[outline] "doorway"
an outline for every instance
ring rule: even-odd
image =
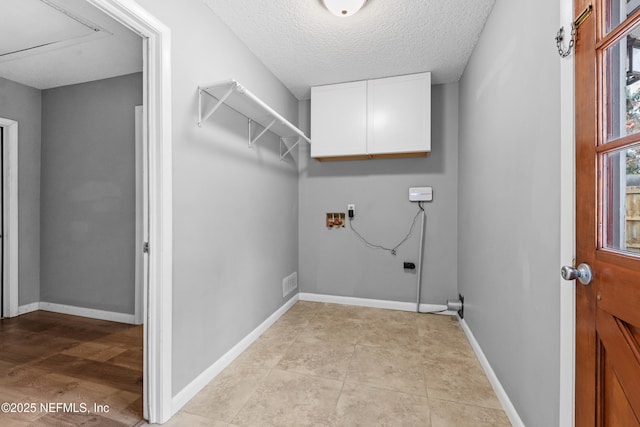
[[[2,255],[0,259],[1,264],[0,287],[2,316],[0,318],[18,315],[18,191],[17,187],[18,175],[18,121],[0,117],[0,135],[2,143],[1,158],[2,203],[2,228],[0,244]]]
[[[4,163],[3,155],[4,139],[4,127],[0,127],[0,240],[4,234]],[[4,246],[0,241],[0,319],[5,318],[4,307],[4,281],[2,277],[3,275],[4,264],[3,260],[4,254]]]
[[[4,272],[4,244],[1,242],[4,235],[4,131],[5,133],[4,127],[0,126],[0,319],[5,318],[4,307],[4,282],[3,278]]]
[[[112,229],[110,219],[121,216],[120,204],[126,209],[125,216],[130,216],[129,224],[133,222],[134,162],[134,106],[142,97],[142,76],[137,74],[43,91],[41,112],[49,117],[42,119],[43,143],[49,147],[42,151],[40,172],[45,183],[40,182],[43,217],[43,223],[48,222],[48,233],[41,233],[44,253],[49,262],[63,263],[56,258],[58,252],[72,255],[64,268],[52,271],[50,267],[41,271],[52,276],[62,271],[78,285],[91,288],[92,275],[116,277],[107,268],[106,273],[94,269],[91,275],[77,279],[79,272],[92,262],[102,263],[102,257],[109,253],[104,230],[98,240],[89,230],[109,227],[106,234],[115,234],[114,240],[122,242],[123,219],[118,219],[119,227]],[[35,371],[29,371],[22,361],[28,361],[49,379],[55,370],[61,390],[72,390],[76,382],[86,389],[88,382],[107,387],[107,394],[118,390],[127,394],[126,400],[140,401],[130,409],[142,419],[142,375],[135,391],[136,384],[108,381],[113,378],[136,378],[142,370],[142,328],[126,328],[121,331],[115,331],[88,319],[69,322],[64,315],[46,323],[28,313],[3,323],[2,343],[13,342],[9,350],[3,344],[3,362],[11,363],[11,373],[37,376]],[[13,83],[14,90],[3,90],[5,101],[12,92],[10,103],[20,103],[21,97],[13,92],[39,92]],[[109,132],[105,140],[96,138],[95,133],[108,133],[95,128],[95,122],[107,121],[107,129],[117,126],[124,130]],[[37,308],[52,311],[62,311],[51,304],[52,298],[41,295]],[[100,251],[98,259],[79,258],[78,252]],[[126,246],[134,246],[133,224],[126,231]],[[133,301],[132,273],[127,273],[129,294],[124,297]],[[39,322],[46,336],[41,336],[29,328]],[[88,371],[106,373],[104,378],[86,378]],[[131,200],[117,201],[113,189],[117,189]],[[66,224],[76,225],[78,220],[90,225],[84,229],[70,228]],[[71,235],[53,235],[56,245],[51,247],[52,234],[60,229]],[[66,367],[74,365],[96,368],[66,371]],[[130,259],[127,269],[132,267],[134,255],[130,250],[123,254]],[[106,142],[112,145],[111,152],[99,151]],[[105,298],[96,292],[93,300],[103,303]],[[9,329],[20,330],[23,334],[11,337]],[[55,126],[61,122],[65,123],[63,135]],[[125,98],[131,87],[138,87],[136,93]],[[119,171],[116,167],[126,161],[129,166]],[[73,312],[72,314],[94,317],[91,313]],[[81,96],[89,90],[94,100]],[[48,326],[66,324],[65,329]],[[61,361],[68,361],[62,367],[54,364]],[[66,304],[75,309],[85,305]],[[74,294],[85,292],[77,286]],[[29,227],[29,222],[23,215],[24,225]],[[120,108],[128,99],[129,107]],[[28,395],[38,396],[37,389]],[[110,175],[127,175],[121,179]],[[112,279],[101,277],[96,282]],[[90,115],[81,110],[94,111]],[[23,385],[16,384],[11,391]],[[36,311],[38,317],[44,313]]]
[[[153,423],[164,422],[171,417],[171,327],[172,239],[171,233],[172,223],[171,112],[170,91],[171,87],[170,70],[170,30],[132,0],[87,0],[87,2],[136,33],[144,39],[145,82],[144,99],[147,106],[144,123],[145,136],[149,142],[149,250],[147,256],[149,275],[149,287],[145,291],[146,327],[144,332],[145,358],[145,379],[149,385],[145,389],[145,403],[148,407],[148,420]],[[16,254],[5,266],[5,277],[9,277],[9,286],[5,280],[5,298],[8,293],[17,296],[18,261],[17,236],[11,236],[11,230],[17,227],[17,190],[9,194],[9,226],[5,231],[5,244],[9,249],[6,254]],[[13,141],[17,144],[17,123],[0,121],[0,125],[9,125],[9,142]],[[7,172],[13,177],[5,186],[17,183],[17,168],[10,168]],[[10,155],[17,160],[17,149],[11,150],[11,146],[5,137],[5,151],[10,147]],[[6,310],[14,316],[17,312],[17,298],[12,298],[16,305]],[[3,304],[7,307],[10,298],[5,299]]]
[[[136,297],[136,280],[144,281],[145,274],[137,274],[135,265],[141,265],[136,248],[142,246],[135,229],[145,229],[149,222],[137,211],[143,197],[136,184],[143,180],[135,176],[143,172],[136,166],[136,142],[141,143],[135,132],[135,106],[142,102],[143,77],[141,72],[42,90],[42,138],[40,162],[40,283],[39,308],[57,312],[128,323],[142,323],[141,299]],[[140,314],[137,322],[135,314]]]
[[[172,203],[172,181],[171,98],[171,64],[170,29],[132,0],[86,0],[91,4],[141,36],[145,40],[143,58],[146,84],[144,98],[147,105],[144,122],[149,151],[148,157],[149,197],[149,249],[147,253],[149,284],[145,297],[146,318],[147,322],[144,332],[145,364],[144,368],[145,388],[144,406],[150,423],[165,423],[172,415],[172,370],[171,365],[172,343]]]

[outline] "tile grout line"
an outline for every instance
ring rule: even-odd
[[[301,331],[297,333],[291,344],[284,353],[283,357],[280,360],[271,370],[270,372],[276,369],[279,364],[286,355],[286,354],[293,346],[298,339],[302,332],[307,329],[310,325],[312,320],[318,316],[321,310],[322,309],[315,310],[315,312],[307,322],[307,324]],[[341,388],[335,403],[334,414],[337,412],[337,405],[344,386],[344,380],[343,380]],[[328,379],[323,377],[306,374],[298,373],[294,371],[291,371],[292,373],[309,377],[315,378]],[[285,372],[290,372],[287,370],[279,370]]]
[[[351,355],[347,369],[344,376],[340,390],[337,397],[333,413],[334,414],[334,418],[337,418],[337,410],[338,404],[342,395],[346,381],[348,377],[351,366],[352,363],[355,356],[356,348],[357,344],[357,340],[356,343],[352,344],[353,348],[353,352]]]
[[[392,389],[382,387],[368,383],[359,382],[354,380],[353,383],[358,385],[359,386],[365,387],[377,390],[410,396],[419,398],[428,399],[428,397],[423,395],[416,394],[410,393],[403,391]],[[434,399],[437,400],[439,399]]]
[[[404,319],[402,321],[406,327],[406,333],[415,331],[417,335],[416,342],[417,346],[407,345],[405,351],[412,352],[416,352],[418,362],[415,366],[422,370],[420,378],[425,391],[424,395],[411,393],[404,390],[400,390],[388,388],[383,385],[375,385],[360,381],[356,375],[355,379],[349,375],[357,365],[356,353],[359,345],[364,349],[386,348],[391,351],[395,349],[395,340],[383,340],[381,345],[370,344],[377,341],[366,342],[367,335],[361,330],[355,332],[357,334],[349,334],[349,337],[354,338],[352,342],[346,342],[347,346],[345,350],[348,348],[352,350],[348,360],[346,371],[342,378],[330,378],[312,373],[297,372],[293,370],[279,368],[283,361],[292,350],[292,347],[297,344],[303,345],[306,343],[299,340],[303,334],[312,336],[316,336],[315,332],[319,332],[312,328],[314,319],[319,319],[323,324],[322,319],[325,315],[337,321],[353,319],[347,315],[344,320],[339,313],[323,310],[323,307],[312,311],[306,316],[293,317],[292,321],[283,328],[284,333],[277,338],[273,343],[277,345],[279,343],[285,344],[281,349],[280,356],[272,366],[267,368],[262,368],[266,374],[258,381],[251,392],[241,405],[239,410],[229,417],[230,421],[224,421],[232,424],[241,412],[246,409],[249,402],[254,399],[258,390],[265,385],[266,381],[274,372],[290,373],[302,377],[334,381],[341,381],[340,388],[334,388],[334,392],[338,391],[332,406],[325,400],[328,417],[325,421],[330,425],[335,425],[338,421],[338,416],[337,409],[343,396],[347,379],[350,379],[352,386],[362,387],[366,389],[377,390],[406,396],[406,398],[417,398],[424,399],[425,405],[421,406],[429,411],[428,416],[423,416],[419,418],[432,426],[433,420],[433,405],[437,402],[443,402],[438,404],[442,406],[445,402],[450,404],[463,406],[469,408],[473,408],[504,413],[500,408],[494,408],[479,404],[467,403],[454,399],[431,397],[429,391],[429,385],[432,381],[426,368],[429,360],[426,350],[430,347],[430,339],[420,336],[421,326],[420,317],[412,316],[412,320]],[[342,416],[349,416],[350,411],[347,407],[346,413],[343,412]],[[436,329],[440,330],[443,325],[435,324]],[[330,343],[330,341],[318,338],[322,342]],[[297,330],[298,322],[304,324]],[[287,334],[286,331],[293,325],[294,331],[289,330]],[[402,346],[404,341],[400,341],[397,345]],[[405,333],[399,330],[395,330],[395,333]],[[295,358],[295,352],[289,356]],[[287,339],[287,336],[292,337],[292,339]],[[316,369],[310,372],[318,372]],[[432,350],[436,351],[439,349],[435,348]],[[359,320],[354,317],[353,320]],[[276,326],[275,322],[272,326]]]
[[[480,405],[472,403],[463,402],[463,401],[449,399],[439,398],[433,398],[434,402],[435,401],[447,402],[476,408],[489,410],[502,412],[502,413],[506,412],[501,408],[498,408]]]
[[[433,420],[432,418],[433,414],[433,410],[431,402],[431,399],[429,395],[429,382],[427,378],[427,373],[426,364],[424,359],[424,355],[421,355],[421,361],[422,371],[423,375],[422,375],[425,387],[426,396],[427,402],[429,409],[429,426],[433,426]],[[420,325],[419,323],[420,317],[416,317],[416,322],[418,337],[419,342],[420,340],[421,346],[424,337],[420,335]]]
[[[290,343],[283,352],[282,357],[271,367],[267,369],[267,374],[259,381],[254,389],[251,393],[243,403],[238,411],[234,413],[232,417],[230,417],[231,421],[226,421],[229,425],[234,423],[233,421],[240,413],[246,406],[251,399],[256,393],[260,387],[274,370],[275,370],[282,360],[286,354],[290,349],[296,341],[301,332],[298,332]],[[317,311],[308,321],[309,322],[317,315]],[[270,329],[278,323],[280,319],[268,328]],[[279,336],[279,340],[281,339]]]

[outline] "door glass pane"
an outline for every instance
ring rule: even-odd
[[[640,0],[606,0],[607,4],[606,31],[609,32],[615,28],[634,12],[640,8]]]
[[[604,120],[606,124],[606,138],[607,142],[640,132],[640,26],[636,26],[624,37],[605,51],[604,65],[605,79],[605,95],[607,100]]]
[[[604,247],[631,253],[640,253],[640,143],[633,146],[604,155],[603,164],[603,187],[604,191],[603,210],[603,225]]]

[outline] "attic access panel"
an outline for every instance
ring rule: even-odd
[[[102,31],[99,27],[73,14],[58,4],[50,0],[13,0],[9,6],[2,9],[2,27],[0,31],[0,59],[5,59],[9,56],[25,53],[32,50],[90,36]]]

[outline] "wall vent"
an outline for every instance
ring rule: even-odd
[[[297,277],[297,272],[293,272],[293,273],[283,279],[282,283],[283,297],[285,297],[298,288]]]

